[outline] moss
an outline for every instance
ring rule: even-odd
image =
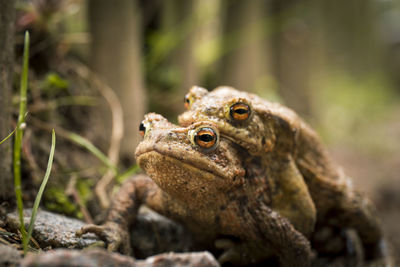
[[[76,186],[80,197],[82,202],[82,204],[86,206],[87,202],[93,197],[92,190],[93,184],[94,184],[93,180],[85,179],[78,179],[77,184]]]
[[[44,201],[46,209],[59,213],[65,214],[69,216],[77,217],[78,218],[82,218],[82,215],[79,209],[78,205],[74,204],[68,197],[65,193],[65,188],[57,187],[50,187],[52,188],[48,188],[45,192],[45,196],[44,196],[46,201]]]

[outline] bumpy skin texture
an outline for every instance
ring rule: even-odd
[[[318,225],[331,225],[341,227],[353,227],[361,238],[367,258],[378,258],[384,255],[381,229],[373,208],[367,199],[353,190],[349,179],[331,159],[316,133],[293,111],[288,108],[276,103],[272,103],[262,99],[255,95],[239,91],[229,87],[219,87],[210,92],[203,88],[194,85],[186,96],[188,111],[179,116],[179,125],[186,126],[204,120],[211,121],[216,124],[222,136],[229,139],[243,147],[253,156],[261,158],[262,165],[267,166],[275,163],[281,166],[286,164],[286,159],[291,158],[294,162],[294,169],[298,170],[306,183],[316,208]],[[249,106],[251,111],[248,119],[240,122],[234,120],[230,115],[230,106],[235,103],[245,103]]]
[[[143,124],[146,129],[144,139],[137,148],[136,155],[139,165],[151,177],[139,175],[125,182],[114,200],[105,224],[101,226],[91,225],[84,227],[78,234],[94,232],[107,241],[111,250],[119,250],[125,253],[130,253],[129,240],[126,240],[129,225],[133,223],[139,206],[144,203],[156,211],[185,225],[192,233],[195,240],[201,247],[213,250],[221,248],[220,263],[229,262],[235,265],[245,265],[260,262],[271,257],[277,257],[283,266],[309,266],[312,255],[309,242],[305,236],[292,225],[282,213],[290,214],[293,208],[278,203],[281,197],[275,179],[292,175],[301,181],[299,173],[292,169],[294,162],[288,159],[283,174],[279,166],[275,165],[266,170],[257,158],[249,155],[246,150],[224,138],[220,138],[212,151],[205,151],[190,140],[191,133],[200,127],[214,127],[212,123],[205,122],[193,124],[186,128],[173,125],[160,115],[152,113],[145,116]],[[291,218],[296,225],[307,232],[314,226],[315,212],[309,216],[314,207],[306,187],[302,182],[297,182],[298,190],[291,186],[281,189],[292,192],[291,197],[299,203],[293,204],[306,215],[300,216],[300,212]]]

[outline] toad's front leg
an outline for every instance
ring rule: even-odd
[[[266,205],[259,205],[257,209],[251,210],[247,210],[254,220],[255,227],[261,232],[260,238],[270,245],[278,257],[283,267],[284,266],[300,266],[305,267],[310,266],[313,255],[310,244],[305,236],[294,228],[292,224],[285,218],[281,216],[276,212],[272,210]]]
[[[150,202],[157,207],[157,202],[160,198],[161,191],[157,185],[148,177],[142,174],[133,177],[129,179],[122,184],[120,189],[117,193],[108,212],[107,218],[104,224],[100,225],[96,225],[90,224],[83,227],[75,233],[78,237],[86,233],[93,233],[106,242],[108,250],[119,251],[124,254],[131,254],[130,238],[129,229],[130,225],[134,223],[140,205],[147,202]]]
[[[283,217],[264,204],[254,200],[254,204],[250,199],[248,208],[241,209],[238,218],[240,227],[234,235],[240,238],[239,242],[226,239],[218,240],[215,242],[216,247],[224,250],[219,259],[221,263],[229,262],[235,265],[239,265],[244,266],[266,260],[274,255],[278,258],[282,266],[294,266],[305,267],[310,266],[313,255],[309,242],[303,234],[296,230],[289,220]]]

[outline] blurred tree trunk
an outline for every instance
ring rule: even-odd
[[[141,53],[142,36],[141,31],[141,14],[136,0],[120,0],[116,1],[100,0],[90,0],[88,9],[90,29],[92,35],[91,56],[92,67],[116,93],[121,103],[124,115],[124,135],[121,146],[121,154],[131,158],[140,139],[138,131],[138,126],[142,120],[145,111],[146,103],[145,91],[143,77]],[[108,106],[103,106],[103,114],[108,114],[108,116],[102,116],[105,134],[105,138],[109,139],[110,133],[109,129],[111,124],[110,119],[110,112]]]
[[[334,65],[353,75],[360,76],[368,75],[384,68],[382,60],[383,60],[382,45],[379,40],[378,30],[376,25],[380,25],[377,20],[376,9],[376,2],[369,0],[355,0],[351,1],[341,0],[336,1],[315,1],[316,10],[320,15],[320,21],[318,24],[323,35],[323,40],[325,40],[324,47],[330,62],[330,66]]]
[[[333,106],[347,105],[337,99],[325,99],[330,96],[335,95],[353,97],[351,91],[363,93],[360,98],[353,98],[362,105],[367,95],[374,97],[372,91],[368,92],[363,90],[373,90],[368,84],[373,84],[377,81],[381,83],[388,79],[388,67],[383,61],[387,55],[388,50],[383,42],[382,33],[382,16],[378,3],[372,0],[359,0],[347,1],[343,0],[333,1],[326,1],[310,0],[313,6],[312,21],[312,29],[315,39],[315,45],[318,49],[313,51],[313,57],[318,59],[313,64],[313,76],[315,89],[313,96],[315,100],[313,106],[318,111],[313,115],[327,132],[331,133],[336,126],[331,126],[332,115],[329,115],[329,108]],[[348,129],[341,127],[343,132],[350,132],[353,126],[351,122],[355,118],[353,113],[345,124]],[[382,96],[388,88],[387,84],[383,84],[381,89],[379,85],[375,88]],[[347,84],[341,84],[345,79]],[[354,108],[356,113],[358,108]]]
[[[229,0],[224,2],[225,15],[224,22],[224,39],[222,44],[223,52],[227,54],[222,57],[221,68],[220,70],[221,74],[220,83],[226,85],[230,85],[240,90],[254,91],[257,89],[265,89],[269,86],[265,82],[270,73],[269,67],[270,67],[269,43],[267,41],[267,34],[264,30],[268,25],[268,14],[266,14],[266,7],[267,1],[261,0],[244,1],[238,0]]]
[[[173,68],[175,73],[178,75],[177,93],[180,99],[186,94],[190,87],[198,83],[198,70],[194,55],[195,41],[197,30],[196,9],[198,0],[170,0],[168,1],[162,1],[161,30],[164,34],[168,34],[174,37],[176,44],[172,49],[168,56],[168,62],[169,68]]]
[[[280,89],[280,93],[284,100],[286,105],[293,109],[301,115],[309,116],[311,112],[311,98],[310,73],[310,59],[312,52],[312,43],[310,40],[310,30],[304,9],[301,8],[301,5],[311,4],[307,1],[289,1],[272,0],[272,15],[276,24],[274,28],[276,32],[273,48],[275,57],[274,62],[274,69]]]
[[[11,103],[12,81],[13,71],[14,49],[14,20],[15,14],[14,1],[4,0],[0,0],[0,80],[0,141],[4,138],[12,131],[11,126]],[[10,139],[9,140],[0,145],[0,202],[10,200],[14,197],[13,183],[13,176],[11,170],[12,156]]]

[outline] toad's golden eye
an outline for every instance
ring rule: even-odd
[[[218,138],[217,134],[216,133],[212,128],[206,127],[202,127],[195,133],[194,140],[195,143],[202,148],[208,149],[212,148],[217,144]]]
[[[189,96],[186,95],[184,98],[184,105],[186,109],[189,109],[190,105],[190,101],[191,103]]]
[[[250,116],[250,111],[251,113],[250,107],[248,104],[242,103],[235,103],[230,107],[230,111],[229,113],[231,118],[236,121],[243,121],[247,120]]]
[[[141,122],[139,126],[139,132],[142,137],[144,137],[146,131],[146,127],[145,127],[143,122]]]

